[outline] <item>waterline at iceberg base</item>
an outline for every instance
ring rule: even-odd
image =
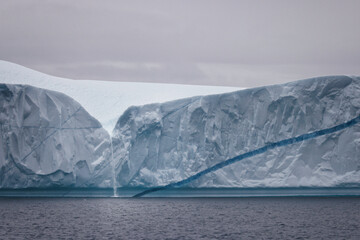
[[[0,195],[5,196],[112,196],[115,187],[119,197],[133,196],[143,191],[181,181],[234,157],[277,142],[346,123],[360,115],[360,81],[358,77],[334,76],[303,80],[285,84],[243,90],[230,93],[195,97],[129,108],[118,120],[111,137],[93,117],[78,103],[64,94],[24,85],[2,84],[0,90],[0,122],[1,126],[0,153]],[[324,195],[358,195],[360,182],[360,124],[355,124],[350,127],[312,139],[269,150],[260,154],[203,175],[180,188],[151,193],[148,197],[177,196],[241,196]],[[113,161],[111,157],[111,140],[113,147]]]
[[[299,196],[312,197],[316,196],[327,197],[360,196],[360,187],[343,186],[345,187],[328,187],[324,188],[314,187],[278,188],[186,188],[188,187],[167,189],[163,191],[159,191],[144,195],[145,198],[159,197],[163,198],[182,197],[232,197],[297,197]],[[75,198],[80,197],[103,198],[111,197],[124,198],[133,198],[135,195],[143,192],[149,190],[149,188],[141,188],[134,187],[130,188],[119,188],[115,191],[118,195],[114,196],[113,188],[45,188],[23,189],[0,189],[0,197],[26,197],[33,198],[42,197],[46,198],[49,197],[60,197]]]

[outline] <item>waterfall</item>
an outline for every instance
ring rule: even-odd
[[[112,136],[110,136],[110,140],[111,154],[111,161],[112,167],[113,173],[112,171],[113,177],[112,175],[113,179],[113,197],[117,197],[117,193],[116,178],[116,165],[114,161],[113,153],[113,149]]]

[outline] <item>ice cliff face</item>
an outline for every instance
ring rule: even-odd
[[[0,129],[1,133],[0,144],[0,188],[54,187],[58,186],[65,187],[87,187],[91,186],[110,187],[112,176],[109,166],[109,136],[98,121],[91,116],[74,100],[61,93],[23,85],[0,84]]]
[[[118,186],[144,186],[148,187],[164,185],[184,179],[217,163],[273,142],[330,127],[350,120],[360,114],[360,79],[342,76],[309,79],[286,84],[244,90],[232,93],[189,98],[160,104],[154,104],[130,108],[121,116],[113,132],[114,156],[117,162],[116,173]],[[280,187],[360,185],[360,126],[358,124],[342,131],[288,146],[275,149],[208,174],[193,182],[188,186],[195,187]]]
[[[0,84],[0,188],[55,187],[112,187],[115,172],[117,187],[141,186],[146,187],[161,186],[185,179],[220,162],[274,142],[331,127],[348,121],[360,115],[360,78],[341,76],[310,79],[286,84],[244,90],[231,93],[188,98],[161,104],[152,104],[139,107],[130,107],[119,119],[113,132],[113,142],[115,169],[111,163],[110,137],[98,121],[88,114],[80,104],[61,93],[23,85]],[[203,176],[189,184],[190,187],[275,187],[360,185],[360,123],[341,131],[284,147],[273,149]]]

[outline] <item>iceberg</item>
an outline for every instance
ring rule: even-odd
[[[114,157],[116,162],[116,182],[119,187],[154,187],[163,186],[186,179],[206,169],[226,160],[272,143],[339,125],[359,116],[360,112],[360,81],[359,77],[331,76],[297,81],[291,83],[243,90],[232,93],[195,97],[162,103],[129,108],[119,119],[113,132]],[[187,187],[315,187],[360,186],[360,125],[356,124],[350,128],[287,146],[269,150],[264,153],[244,160],[209,173],[189,183]]]
[[[77,81],[53,77],[27,69],[11,63],[0,61],[0,88],[0,189],[25,188],[101,188],[130,187],[159,188],[189,179],[186,183],[186,187],[197,188],[211,187],[220,188],[292,187],[325,187],[360,186],[360,124],[356,123],[335,132],[273,148],[279,142],[342,125],[360,116],[360,77],[332,76],[307,79],[289,83],[242,90],[235,88],[199,87],[159,84],[112,83],[96,81]],[[262,148],[261,153],[245,158],[241,161],[215,168],[228,160],[255,151]],[[155,89],[169,94],[160,99],[153,96]],[[190,178],[202,172],[201,177]],[[112,134],[107,133],[109,129],[113,129]],[[173,94],[178,89],[178,94]]]

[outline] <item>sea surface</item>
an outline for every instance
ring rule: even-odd
[[[213,198],[192,197],[182,198],[93,198],[79,197],[75,198],[43,197],[0,197],[0,239],[360,239],[360,197],[307,197],[273,197]]]

